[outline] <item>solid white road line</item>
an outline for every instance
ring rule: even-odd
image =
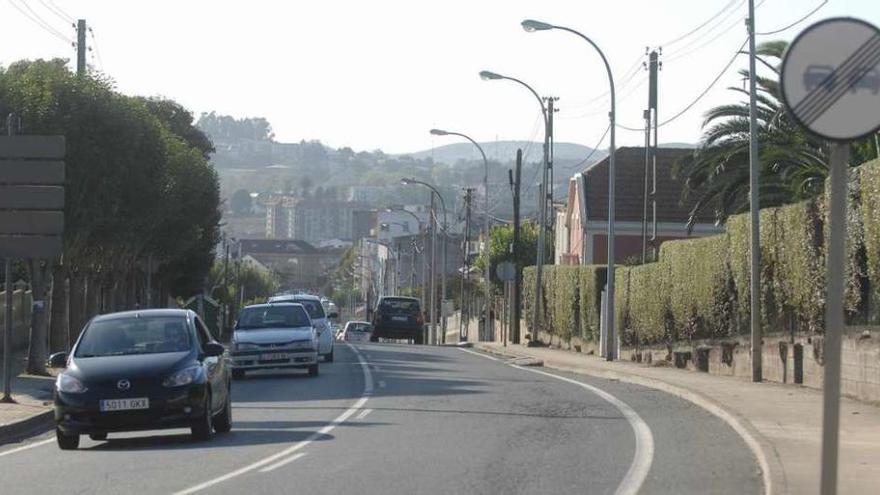
[[[43,440],[31,443],[15,448],[6,451],[0,452],[0,457],[9,455],[26,450],[43,445],[56,441],[54,437]]]
[[[360,363],[364,378],[365,384],[362,397],[349,408],[325,426],[311,435],[306,439],[295,444],[275,454],[269,456],[236,470],[186,489],[177,492],[173,495],[186,495],[195,493],[220,483],[271,464],[304,448],[328,433],[347,420],[361,408],[368,400],[373,390],[372,376],[368,364],[357,349],[350,344],[346,344],[356,355]],[[287,459],[291,462],[296,459]]]
[[[271,465],[263,468],[259,470],[260,473],[264,473],[269,472],[292,462],[308,454],[301,452],[294,455],[288,458]]]
[[[463,348],[457,348],[461,351],[464,352],[481,357],[494,361],[501,361],[501,360],[497,358],[481,352],[478,352],[470,350]]]
[[[357,415],[356,419],[359,420],[364,419],[368,414],[372,412],[372,409],[364,409]]]
[[[607,392],[594,386],[572,379],[531,368],[513,365],[509,365],[515,368],[549,377],[579,386],[594,393],[617,408],[628,421],[633,431],[636,440],[634,458],[625,476],[615,492],[616,495],[634,495],[639,492],[650,470],[654,455],[654,444],[652,432],[649,427],[633,408],[624,402]],[[459,350],[497,361],[500,360],[484,354],[464,349]]]

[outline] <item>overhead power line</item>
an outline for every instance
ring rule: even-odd
[[[693,29],[684,34],[664,43],[662,43],[658,46],[665,46],[667,47],[679,42],[696,33],[722,15],[739,1],[740,6],[746,0],[730,0],[725,6],[705,21]]]
[[[756,32],[755,35],[771,35],[780,33],[789,29],[799,24],[809,18],[827,4],[829,0],[823,0],[819,5],[802,17],[795,21],[781,28],[765,32]]]
[[[70,38],[66,36],[54,28],[37,14],[31,8],[27,3],[21,3],[27,10],[23,9],[22,6],[12,0],[8,0],[9,4],[11,5],[23,15],[39,27],[50,34],[62,40],[72,44],[76,43]]]
[[[602,135],[599,140],[588,155],[588,156],[573,166],[565,167],[565,170],[568,171],[577,168],[579,168],[585,164],[588,163],[591,158],[600,147],[604,141],[610,129],[610,124],[609,124]]]
[[[676,120],[687,112],[709,92],[733,64],[740,52],[746,45],[749,42],[747,38],[734,53],[733,57],[730,60],[706,88],[692,101],[680,111],[668,119],[658,124],[658,127],[662,127]],[[644,128],[638,128],[630,127],[619,124],[616,127],[631,131],[644,132]]]
[[[45,0],[39,0],[40,4],[54,15],[66,23],[70,23],[72,24],[76,21],[55,5],[52,3]]]

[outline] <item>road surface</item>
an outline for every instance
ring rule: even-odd
[[[477,353],[454,348],[384,344],[358,344],[353,348],[338,344],[335,363],[322,363],[319,378],[309,378],[296,372],[263,372],[233,383],[234,429],[207,442],[191,442],[187,429],[112,435],[105,443],[83,438],[79,451],[60,451],[48,433],[24,444],[0,446],[0,492],[7,494],[55,493],[220,494],[306,493],[310,494],[601,493],[762,493],[761,477],[756,461],[746,445],[727,424],[688,402],[655,390],[613,381],[552,372],[541,368],[519,368]]]

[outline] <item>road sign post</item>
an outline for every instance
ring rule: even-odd
[[[832,18],[814,24],[797,36],[785,53],[781,74],[781,87],[784,102],[793,118],[811,132],[832,142],[830,157],[830,182],[828,192],[829,214],[829,237],[827,243],[826,272],[825,361],[823,393],[823,423],[821,481],[820,492],[824,495],[836,494],[839,439],[839,411],[841,368],[841,341],[845,326],[844,313],[844,291],[847,182],[847,163],[849,156],[849,143],[877,132],[880,123],[880,29],[866,22],[851,18]]]
[[[11,114],[7,120],[8,136],[0,137],[0,257],[5,260],[6,300],[5,325],[3,337],[3,367],[4,381],[3,402],[12,402],[11,388],[12,302],[11,264],[13,259],[51,259],[61,254],[61,236],[64,224],[64,169],[65,141],[63,136],[16,136],[17,119]],[[34,294],[35,298],[42,295]]]

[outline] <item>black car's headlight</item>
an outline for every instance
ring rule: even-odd
[[[59,392],[77,394],[86,392],[88,390],[83,383],[78,379],[63,373],[58,375],[56,382],[56,387]]]
[[[163,386],[168,387],[175,387],[187,385],[197,381],[200,377],[202,373],[202,368],[199,366],[195,366],[186,368],[176,372],[166,378],[163,382]]]

